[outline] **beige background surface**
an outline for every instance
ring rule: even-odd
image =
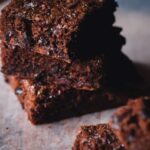
[[[110,116],[112,111],[106,111],[101,113],[97,113],[77,118],[69,119],[56,123],[39,126],[35,126],[31,125],[27,118],[26,113],[21,109],[20,105],[12,91],[9,86],[4,83],[3,78],[1,73],[0,75],[0,150],[70,150],[75,137],[77,128],[81,125],[86,124],[92,124],[103,123],[107,122]],[[144,4],[142,0],[119,0],[120,6],[116,14],[117,18],[117,25],[122,26],[124,29],[122,33],[124,35],[127,37],[127,45],[122,49],[134,62],[140,71],[145,77],[149,82],[150,74],[150,22],[150,0],[144,0]],[[0,8],[2,8],[4,3],[0,3]]]

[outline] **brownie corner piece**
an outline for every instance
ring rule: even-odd
[[[123,144],[121,144],[121,143],[118,139],[109,125],[105,124],[98,124],[100,125],[90,126],[83,126],[80,128],[77,136],[73,147],[72,150],[114,150],[112,149],[119,150],[125,150],[125,148]]]
[[[133,150],[150,150],[150,107],[150,97],[141,97],[133,100],[129,100],[128,104],[125,106],[118,109],[114,114],[111,119],[110,124],[115,131],[119,138],[124,144],[128,149]]]

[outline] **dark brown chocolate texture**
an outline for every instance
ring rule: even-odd
[[[76,138],[76,140],[72,149],[75,150],[125,150],[125,148],[123,144],[122,144],[114,133],[110,126],[106,124],[99,124],[101,125],[89,126],[82,126],[80,129]]]
[[[2,59],[4,63],[3,68],[5,74],[10,75],[14,75],[23,79],[33,79],[37,83],[35,84],[46,85],[53,84],[68,86],[68,88],[71,88],[91,90],[91,91],[97,89],[101,87],[103,61],[103,57],[96,57],[92,59],[87,62],[82,62],[78,59],[73,62],[69,64],[63,61],[59,60],[35,53],[27,52],[22,51],[21,49],[17,49],[10,53],[8,49],[3,48]]]
[[[90,29],[96,29],[96,33],[98,30],[100,34],[99,42],[103,36],[100,36],[102,33],[104,25],[107,26],[111,30],[111,26],[114,21],[113,12],[115,11],[117,4],[112,0],[101,0],[103,1],[95,0],[77,0],[73,1],[61,0],[40,0],[36,1],[32,0],[22,0],[24,1],[13,0],[2,12],[2,20],[1,27],[3,32],[5,44],[11,49],[13,49],[17,46],[24,49],[35,52],[43,54],[59,59],[70,62],[69,52],[71,53],[67,46],[75,48],[75,51],[78,50],[77,44],[74,45],[73,43],[82,39],[86,38],[86,34],[81,34],[80,38],[80,32],[78,38],[78,32],[82,31],[82,24],[86,24],[83,22],[87,22]],[[93,23],[98,26],[95,27],[91,26]],[[92,37],[91,33],[89,33],[88,37]],[[90,17],[93,13],[94,17]],[[94,49],[92,44],[92,48],[94,52]],[[83,46],[85,44],[83,40]],[[89,20],[85,18],[90,18]],[[78,43],[82,46],[82,44]]]
[[[149,150],[150,148],[150,106],[150,98],[148,97],[143,97],[135,100],[130,100],[127,105],[123,107],[118,109],[112,118],[111,124],[119,138],[125,145],[129,150]]]
[[[140,78],[132,63],[121,51],[122,46],[125,44],[125,39],[121,34],[121,28],[112,26],[115,21],[114,13],[118,4],[113,0],[37,0],[12,0],[9,5],[2,10],[0,25],[1,46],[2,52],[1,56],[2,60],[2,70],[8,82],[12,86],[22,105],[27,112],[30,120],[35,124],[57,121],[68,117],[77,116],[110,108],[122,105],[124,105],[129,97],[134,98],[142,92],[134,88],[134,84],[139,82]]]
[[[120,90],[112,88],[105,87],[104,89],[100,89],[92,91],[86,90],[71,89],[66,86],[63,85],[51,84],[48,86],[40,85],[32,80],[22,79],[18,79],[17,77],[13,76],[6,76],[7,81],[11,85],[19,99],[22,105],[27,112],[28,113],[28,117],[32,123],[37,124],[45,123],[50,122],[57,121],[65,118],[83,115],[84,114],[90,113],[115,107],[122,105],[125,105],[126,101],[129,97],[136,97],[138,92],[139,95],[144,94],[136,90],[136,91],[132,89],[126,90]]]

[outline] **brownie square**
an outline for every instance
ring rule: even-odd
[[[127,96],[126,92],[120,91],[121,92],[111,90],[111,89],[100,90],[100,89],[92,91],[73,89],[68,89],[63,85],[64,86],[59,86],[55,84],[45,85],[45,86],[37,84],[31,80],[24,79],[20,79],[14,76],[6,76],[6,78],[8,82],[13,88],[27,114],[30,121],[35,124],[39,124],[44,123],[58,121],[65,118],[77,116],[102,110],[115,107],[122,105],[126,103],[126,96]]]

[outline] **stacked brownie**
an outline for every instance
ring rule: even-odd
[[[144,97],[133,100],[130,100],[127,105],[120,108],[114,113],[110,122],[110,125],[104,124],[95,125],[87,126],[82,126],[79,130],[79,132],[74,143],[73,150],[150,150],[150,108],[150,97]]]
[[[80,115],[114,107],[125,104],[128,97],[135,97],[138,91],[133,88],[133,85],[138,82],[140,78],[130,61],[121,51],[122,46],[125,44],[125,38],[120,35],[121,28],[112,26],[115,20],[113,13],[116,11],[117,3],[113,0],[42,0],[24,0],[20,1],[16,0],[12,0],[9,5],[5,7],[2,11],[0,28],[1,30],[1,38],[2,42],[1,46],[2,52],[1,56],[2,60],[2,70],[8,83],[12,86],[21,103],[28,114],[30,120],[35,124],[56,121],[68,117]]]

